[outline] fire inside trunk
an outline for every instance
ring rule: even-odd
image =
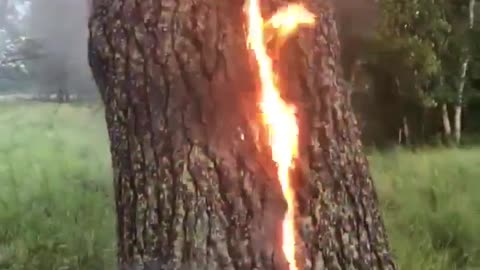
[[[251,0],[246,2],[246,13],[248,20],[248,45],[255,55],[261,84],[261,95],[260,106],[263,116],[263,122],[268,132],[273,159],[277,165],[278,178],[288,207],[282,228],[282,248],[291,270],[297,269],[295,257],[295,234],[294,209],[295,197],[290,182],[290,169],[298,152],[298,138],[299,130],[295,113],[295,106],[286,103],[281,97],[276,80],[277,75],[272,64],[272,58],[267,52],[265,34],[264,30],[268,27],[273,28],[278,36],[277,43],[282,41],[301,24],[311,24],[315,23],[314,16],[301,5],[290,5],[280,10],[265,24],[261,15],[259,0]],[[279,43],[274,46],[279,48]]]
[[[216,0],[167,1],[94,0],[89,25],[89,61],[104,104],[111,149],[116,208],[119,270],[139,269],[261,270],[368,269],[395,270],[366,158],[362,151],[358,129],[344,90],[339,82],[342,73],[338,65],[340,48],[331,1],[302,0],[303,7],[288,0],[254,0],[222,1]],[[300,25],[311,28],[292,35]]]

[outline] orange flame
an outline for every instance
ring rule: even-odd
[[[286,200],[288,207],[282,228],[282,248],[291,270],[297,270],[295,255],[294,193],[290,185],[290,169],[293,165],[293,159],[297,157],[298,147],[298,136],[299,130],[295,113],[295,107],[288,104],[282,99],[275,79],[277,75],[273,69],[271,57],[267,54],[265,36],[265,27],[275,28],[277,36],[284,38],[295,31],[300,24],[312,24],[316,21],[314,15],[305,9],[302,5],[296,4],[289,5],[275,13],[273,17],[265,23],[261,15],[259,0],[247,0],[246,12],[248,19],[248,46],[254,53],[258,66],[261,85],[261,97],[260,106],[263,116],[263,121],[267,128],[270,136],[269,141],[272,152],[272,158],[277,165],[277,171],[283,194]]]
[[[267,26],[271,26],[273,28],[278,29],[279,34],[282,36],[286,36],[292,33],[302,24],[311,25],[315,23],[315,17],[312,13],[305,9],[304,5],[298,4],[291,4],[276,12],[267,22]]]

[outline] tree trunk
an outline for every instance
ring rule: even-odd
[[[444,132],[444,136],[447,141],[450,140],[451,136],[451,125],[448,111],[448,107],[446,103],[443,103],[441,108],[442,110],[442,119]]]
[[[402,126],[404,137],[404,142],[406,146],[410,146],[411,143],[410,138],[410,131],[408,123],[408,120],[406,116],[405,115],[402,119]]]
[[[403,133],[402,128],[399,128],[398,131],[398,145],[401,145],[403,140]]]
[[[286,206],[265,139],[258,110],[258,76],[246,45],[243,0],[220,1],[216,0],[183,1],[179,0],[150,1],[116,0],[95,0],[90,21],[89,58],[90,64],[104,103],[112,156],[118,228],[118,256],[121,269],[197,269],[202,270],[239,269],[289,269],[281,248],[281,228]],[[300,128],[299,156],[293,174],[296,197],[296,236],[298,269],[395,269],[390,253],[376,195],[352,111],[338,82],[341,73],[338,67],[339,44],[331,7],[323,1],[307,0],[307,7],[318,15],[315,28],[302,30],[282,47],[278,63],[281,89],[288,89],[283,98],[296,105]],[[287,1],[266,1],[262,2],[266,17]]]
[[[58,103],[63,103],[64,101],[64,92],[62,87],[59,87],[56,94],[56,98]]]
[[[462,64],[461,68],[459,85],[457,91],[457,102],[455,108],[454,125],[455,137],[455,141],[458,145],[461,141],[462,119],[462,111],[463,105],[464,91],[466,79],[467,72],[470,60],[470,53],[471,52],[467,51],[464,61]],[[469,0],[469,29],[473,29],[474,24],[475,6],[475,0]]]
[[[357,75],[360,71],[362,68],[362,62],[360,59],[356,59],[353,63],[351,67],[351,69],[349,73],[349,83],[350,87],[349,92],[348,90],[346,94],[347,96],[347,102],[351,107],[352,102],[351,98],[355,90]]]
[[[454,127],[455,143],[459,144],[461,139],[462,119],[463,97],[466,78],[466,74],[468,67],[470,59],[470,57],[467,57],[462,64],[459,85],[457,91],[457,101],[455,105],[454,123]]]

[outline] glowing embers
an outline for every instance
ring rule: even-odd
[[[282,228],[282,248],[291,270],[297,270],[295,258],[295,240],[294,207],[295,196],[290,184],[290,170],[297,155],[298,147],[298,126],[294,106],[286,103],[281,97],[276,81],[277,76],[272,65],[272,58],[267,54],[265,35],[265,29],[273,29],[278,37],[283,39],[296,30],[301,24],[312,25],[315,21],[315,16],[299,4],[291,4],[279,10],[265,23],[261,15],[259,0],[247,0],[246,13],[248,21],[248,47],[253,51],[257,63],[261,87],[261,94],[260,107],[262,111],[262,120],[269,134],[269,142],[272,153],[272,158],[277,165],[277,172],[283,194],[287,203],[288,207]]]

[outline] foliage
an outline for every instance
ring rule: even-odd
[[[390,140],[395,140],[402,125],[403,117],[407,118],[411,130],[411,134],[418,142],[423,143],[436,136],[442,129],[440,104],[456,105],[461,77],[461,66],[468,55],[471,59],[467,75],[464,97],[466,110],[464,120],[466,124],[474,123],[475,119],[468,111],[477,111],[475,99],[479,99],[480,75],[480,42],[479,26],[475,25],[473,30],[469,30],[468,0],[380,0],[378,14],[379,20],[373,36],[368,40],[368,44],[359,57],[363,59],[363,76],[369,77],[371,82],[368,88],[356,85],[357,95],[354,99],[354,105],[361,118],[365,118],[367,129],[363,132],[370,135],[368,128],[377,130],[379,125],[384,129],[383,136]],[[465,127],[471,131],[473,126]],[[372,140],[378,142],[379,137]]]
[[[31,58],[38,57],[37,47],[35,42],[25,36],[22,27],[25,15],[17,9],[18,5],[23,9],[28,9],[27,1],[17,1],[13,3],[7,1],[1,3],[3,4],[0,11],[0,17],[4,17],[0,21],[0,78],[17,79],[24,79],[21,75],[28,74],[25,62]]]
[[[12,78],[18,73],[27,73],[25,65],[20,59],[22,58],[18,51],[24,41],[24,37],[13,39],[7,37],[7,33],[4,29],[0,29],[0,70],[2,74],[2,77]]]
[[[88,98],[96,95],[96,88],[90,73],[87,61],[87,1],[66,0],[38,0],[34,1],[20,0],[0,0],[0,79],[7,79],[11,81],[32,81],[37,94],[69,93]],[[1,3],[6,3],[3,12]],[[1,91],[4,86],[0,84]],[[1,12],[5,14],[3,19]],[[67,23],[58,23],[62,21]]]
[[[413,97],[419,104],[427,107],[437,105],[431,99],[437,99],[445,89],[445,74],[449,72],[444,60],[444,56],[451,51],[448,45],[451,41],[452,25],[448,18],[446,10],[450,8],[447,0],[440,0],[436,1],[426,0],[413,1],[405,0],[400,1],[384,0],[380,2],[382,6],[381,22],[378,28],[378,34],[375,41],[376,47],[380,48],[380,53],[371,52],[371,63],[375,65],[381,65],[385,68],[390,69],[391,76],[399,78],[402,83],[398,88],[408,96]],[[391,63],[396,63],[393,69]],[[388,52],[385,58],[384,51]],[[393,59],[388,57],[394,55]]]

